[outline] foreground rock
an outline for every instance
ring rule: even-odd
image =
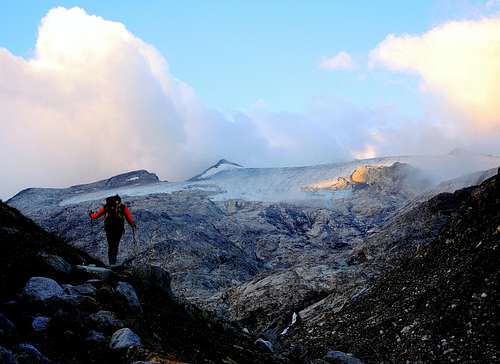
[[[129,311],[133,313],[142,313],[142,308],[136,292],[134,288],[128,283],[124,282],[118,282],[118,283],[115,289],[116,293],[123,299],[126,304]]]
[[[48,301],[53,298],[60,297],[64,294],[64,290],[57,282],[52,279],[44,277],[32,277],[27,283],[23,291],[23,294],[26,300],[30,302],[38,302],[43,303]]]
[[[337,351],[329,351],[324,358],[325,361],[332,364],[363,364],[360,360],[354,357],[343,352]]]
[[[135,347],[142,346],[142,342],[138,335],[128,328],[123,328],[118,330],[112,335],[111,340],[109,345],[111,349],[116,350],[120,350],[127,349],[131,347]]]

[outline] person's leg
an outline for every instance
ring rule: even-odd
[[[116,264],[117,257],[118,253],[119,244],[121,237],[123,233],[123,230],[116,228],[108,228],[107,230],[106,228],[106,232],[108,243],[108,259],[109,265],[113,265]]]

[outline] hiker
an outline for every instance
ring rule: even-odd
[[[90,210],[89,215],[91,219],[97,219],[104,215],[104,226],[108,243],[108,257],[109,265],[115,265],[120,241],[124,231],[124,220],[126,219],[135,234],[136,224],[128,208],[121,200],[120,195],[117,195],[106,198],[106,204],[94,213]]]

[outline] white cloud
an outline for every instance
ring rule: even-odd
[[[445,101],[448,108],[473,127],[498,132],[500,124],[500,64],[500,17],[468,21],[452,21],[435,28],[421,35],[390,35],[371,52],[371,59],[393,70],[418,74],[422,81],[422,89]]]
[[[320,68],[326,70],[352,70],[356,68],[356,65],[349,53],[342,51],[330,58],[326,58],[321,61],[319,65]]]
[[[231,119],[214,110],[207,109],[189,86],[178,80],[171,74],[167,63],[157,50],[130,33],[123,24],[90,15],[80,8],[57,8],[51,10],[41,21],[33,59],[23,59],[0,47],[0,143],[4,157],[0,177],[0,195],[5,198],[25,187],[38,186],[64,186],[107,177],[120,172],[142,168],[156,172],[163,178],[171,180],[187,178],[198,172],[218,158],[224,157],[246,164],[286,164],[325,161],[318,146],[328,145],[333,151],[336,147],[327,137],[319,136],[323,141],[318,142],[313,129],[308,128],[308,118],[301,116],[288,116],[278,120],[273,116],[239,114]]]

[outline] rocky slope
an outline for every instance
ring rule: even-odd
[[[421,236],[400,236],[394,239],[399,240],[398,249],[404,250],[394,268],[366,291],[352,297],[338,310],[323,304],[316,309],[323,314],[315,320],[303,320],[302,325],[292,327],[286,339],[292,345],[303,345],[308,349],[304,356],[312,354],[314,358],[323,355],[332,348],[352,353],[367,363],[406,362],[418,363],[439,362],[495,363],[500,362],[500,291],[498,285],[500,274],[498,263],[500,259],[500,177],[498,174],[478,186],[437,196],[429,202],[429,207],[448,211],[450,217],[435,239],[425,245],[419,245]]]
[[[0,259],[0,362],[12,364],[85,363],[141,363],[145,361],[159,363],[278,363],[284,361],[267,353],[267,348],[254,344],[254,339],[244,333],[237,327],[221,323],[191,305],[173,300],[170,291],[170,276],[159,268],[145,265],[116,267],[112,270],[101,267],[100,263],[83,252],[67,245],[54,236],[46,232],[12,208],[0,202],[0,232],[2,253]]]

